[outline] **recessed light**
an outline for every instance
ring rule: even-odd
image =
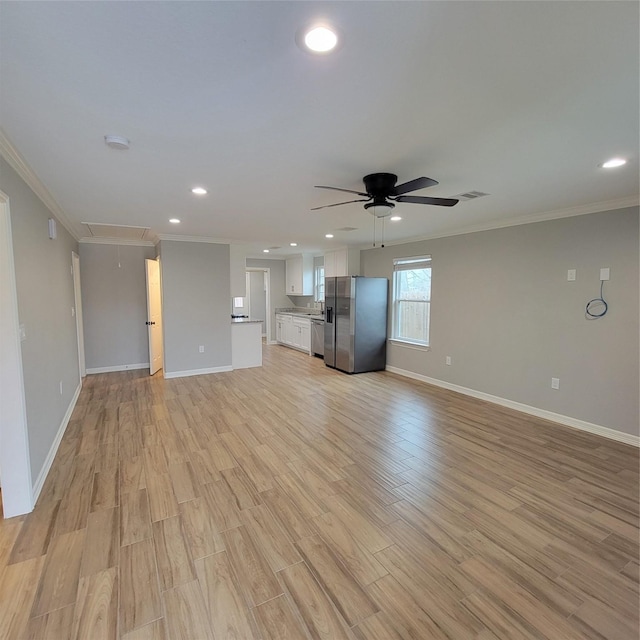
[[[395,215],[390,217],[390,221],[399,221],[403,219],[399,216]]]
[[[329,233],[327,234],[325,234],[325,238],[326,238],[330,239],[334,237],[334,235]]]
[[[270,250],[268,249],[263,249],[263,253],[269,253]]]
[[[207,190],[202,187],[195,187],[191,189],[192,193],[196,195],[203,195],[207,194]]]
[[[291,242],[290,245],[292,247],[296,247],[298,246],[296,242]]]
[[[613,158],[601,164],[602,169],[603,168],[616,168],[622,166],[627,162],[625,159],[621,158]]]
[[[181,222],[180,219],[175,218],[171,218],[170,220],[169,218],[169,222],[173,224],[179,224]]]
[[[343,39],[342,36],[336,28],[326,23],[322,24],[316,24],[299,29],[296,35],[296,42],[301,50],[315,54],[324,55],[336,50],[337,47],[341,45]]]

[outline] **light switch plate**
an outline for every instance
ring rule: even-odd
[[[576,279],[576,269],[569,269],[567,273],[567,280],[570,281],[575,281]]]

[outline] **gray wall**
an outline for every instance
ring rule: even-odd
[[[627,433],[638,434],[639,347],[638,296],[639,254],[638,250],[639,222],[638,207],[363,251],[363,275],[392,277],[393,258],[429,254],[433,260],[432,301],[430,351],[421,351],[389,343],[388,365]],[[604,285],[604,298],[609,304],[609,313],[600,320],[585,319],[585,304],[600,294],[599,268],[611,267],[611,280]],[[567,282],[567,269],[577,269],[577,281]],[[560,377],[560,390],[550,389],[551,377]],[[452,356],[452,366],[445,366],[445,356]]]
[[[159,247],[161,260],[165,374],[231,366],[231,305],[229,245],[208,243],[171,241],[162,240]],[[199,353],[199,345],[205,346],[205,353]]]
[[[75,318],[70,311],[74,305],[73,279],[71,274],[72,252],[78,250],[77,243],[61,224],[57,224],[57,239],[48,238],[48,220],[52,215],[42,202],[4,160],[0,157],[0,189],[9,196],[17,290],[19,322],[25,326],[26,338],[21,344],[32,483],[36,481],[80,382]],[[60,381],[64,391],[60,395]]]
[[[154,259],[156,251],[153,247],[80,243],[80,255],[85,343],[85,357],[87,369],[143,364],[149,362],[148,335],[145,323],[147,316],[145,258]]]
[[[274,342],[276,337],[275,308],[287,308],[292,306],[291,300],[286,294],[285,274],[286,260],[262,259],[257,259],[247,258],[246,263],[246,267],[263,268],[270,268],[270,307],[269,312],[271,315],[271,336],[269,336],[269,341]]]

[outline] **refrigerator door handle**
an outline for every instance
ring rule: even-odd
[[[328,306],[325,310],[325,322],[330,323],[334,322],[333,321],[333,308]]]

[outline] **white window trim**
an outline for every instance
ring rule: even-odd
[[[430,351],[431,349],[430,345],[421,343],[414,342],[402,339],[396,338],[389,338],[388,342],[395,346],[402,346],[400,347],[421,351]]]
[[[318,297],[318,292],[320,283],[319,274],[320,269],[322,269],[324,275],[324,265],[319,265],[314,268],[314,302],[324,302],[324,295],[321,301]],[[323,289],[323,295],[324,293],[324,287]]]
[[[396,337],[397,326],[398,304],[396,304],[404,299],[396,299],[396,273],[405,270],[432,268],[433,264],[430,255],[393,258],[392,306],[392,335],[389,339],[389,342],[396,345],[423,351],[430,351],[430,326],[429,331],[428,342],[416,341]],[[423,301],[429,303],[429,317],[430,319],[431,296],[428,301]]]

